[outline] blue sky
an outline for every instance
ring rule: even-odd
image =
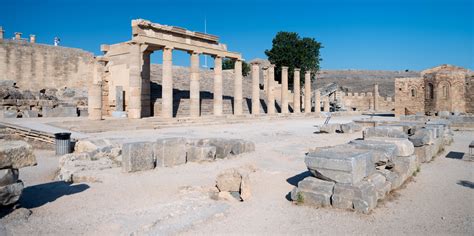
[[[277,0],[269,1],[225,0],[215,1],[129,1],[45,0],[41,1],[23,0],[2,0],[0,6],[0,24],[6,32],[6,37],[12,37],[14,32],[23,32],[24,37],[35,34],[39,43],[52,44],[54,36],[60,36],[62,46],[81,48],[101,56],[100,45],[116,43],[131,39],[131,20],[137,18],[147,19],[158,23],[178,26],[197,31],[204,31],[204,19],[207,18],[208,33],[218,35],[221,42],[227,44],[229,50],[240,52],[246,60],[265,57],[264,50],[271,48],[271,40],[278,31],[294,31],[305,37],[312,37],[321,42],[324,47],[321,51],[322,59],[321,69],[340,69],[419,70],[446,63],[474,69],[474,0],[367,0],[281,1]],[[173,60],[176,65],[189,65],[189,58],[185,52],[175,52]],[[161,53],[155,52],[152,56],[153,62],[161,63]]]

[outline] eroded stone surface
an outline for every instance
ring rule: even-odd
[[[145,170],[149,170],[155,168],[155,164],[153,152],[153,144],[149,142],[136,142],[132,143],[127,143],[123,144],[122,149],[122,170],[125,172],[132,172]]]
[[[23,167],[32,166],[36,165],[36,159],[34,153],[33,155],[33,150],[32,146],[27,143],[23,141],[16,141],[18,140],[12,141],[0,140],[0,169],[9,168],[18,169]]]

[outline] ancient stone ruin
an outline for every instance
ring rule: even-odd
[[[19,199],[22,193],[24,187],[23,183],[19,178],[19,169],[24,167],[36,165],[36,159],[31,146],[27,143],[23,141],[7,141],[0,138],[0,207],[15,204]]]
[[[377,206],[377,202],[383,200],[391,191],[395,191],[411,177],[415,175],[421,169],[421,163],[429,162],[443,150],[446,145],[450,145],[452,141],[452,134],[449,121],[445,120],[427,121],[423,118],[415,121],[407,122],[387,122],[378,126],[364,129],[363,139],[353,140],[347,144],[318,148],[311,150],[306,154],[305,163],[312,176],[307,177],[298,183],[291,193],[291,199],[297,203],[319,207],[332,207],[344,209],[353,209],[358,212],[368,213]]]

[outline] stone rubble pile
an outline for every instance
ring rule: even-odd
[[[22,90],[16,87],[16,83],[14,81],[6,80],[0,80],[0,118],[17,118],[21,117],[25,118],[44,117],[70,117],[87,116],[87,89],[65,88],[57,89],[42,89],[38,91]]]
[[[33,148],[27,143],[23,141],[14,141],[0,140],[0,206],[7,206],[16,203],[19,199],[22,193],[24,186],[23,182],[19,178],[19,169],[24,167],[36,165],[36,158],[33,152]]]
[[[363,139],[353,140],[347,144],[318,148],[312,150],[306,154],[305,163],[312,176],[307,177],[298,183],[291,193],[291,199],[297,203],[319,207],[325,207],[330,206],[343,209],[351,209],[366,214],[376,207],[378,201],[383,200],[390,191],[397,189],[410,177],[418,172],[421,163],[428,162],[439,153],[443,151],[445,146],[451,144],[453,137],[448,120],[424,122],[404,122],[389,123],[379,126],[367,128],[363,131]]]
[[[125,172],[133,172],[153,169],[156,167],[170,167],[184,164],[188,162],[202,162],[213,161],[217,159],[222,159],[234,155],[238,155],[247,152],[252,152],[256,149],[254,143],[239,139],[224,139],[216,138],[191,140],[193,139],[175,138],[168,138],[164,139],[159,139],[154,142],[136,142],[123,144],[122,151],[122,170]]]
[[[254,167],[250,166],[244,166],[244,167],[228,169],[223,171],[217,176],[216,181],[216,190],[214,193],[214,199],[221,200],[234,201],[232,200],[244,201],[248,200],[251,196],[250,179],[249,174],[256,171]]]

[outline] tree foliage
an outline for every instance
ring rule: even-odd
[[[320,68],[320,61],[322,61],[319,50],[322,48],[322,44],[313,38],[306,38],[308,37],[301,38],[296,32],[278,32],[272,42],[272,47],[270,50],[266,50],[265,53],[271,63],[276,65],[276,75],[275,79],[279,81],[281,80],[281,66],[289,66],[289,71],[288,80],[290,87],[293,83],[293,74],[294,68],[300,68],[301,70],[300,76],[301,84],[304,84],[304,75],[307,70],[312,71],[312,79]]]
[[[222,63],[222,69],[225,70],[230,69],[234,69],[235,61],[227,58],[225,58]],[[247,76],[249,74],[250,70],[250,66],[244,61],[242,61],[242,74],[243,76]]]

